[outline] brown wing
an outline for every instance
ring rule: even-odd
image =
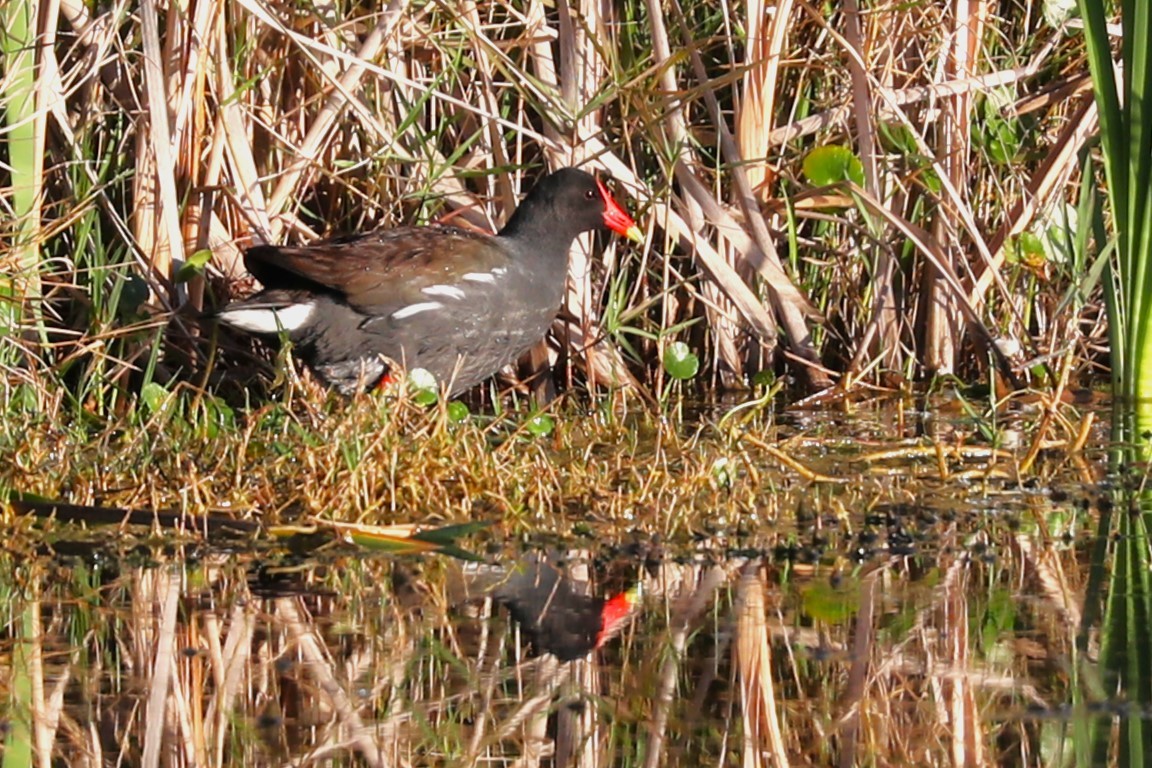
[[[352,306],[368,310],[408,303],[418,299],[421,289],[431,285],[457,283],[466,274],[487,271],[506,264],[509,257],[496,238],[456,228],[432,226],[393,229],[299,247],[255,246],[245,253],[245,266],[267,289],[320,289],[342,294]]]

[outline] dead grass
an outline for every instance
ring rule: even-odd
[[[687,340],[707,363],[702,381],[741,386],[760,370],[789,371],[804,389],[953,370],[974,378],[986,364],[988,338],[1008,338],[1020,356],[1001,364],[1044,388],[1066,367],[1075,382],[1090,375],[1101,330],[1079,319],[1095,316],[1082,268],[1050,248],[1019,263],[1018,235],[1030,233],[1045,242],[1066,202],[1075,200],[1076,157],[1095,124],[1090,95],[1075,72],[1083,54],[1075,42],[1011,5],[998,18],[986,3],[964,3],[961,17],[937,6],[846,8],[828,18],[803,3],[749,4],[730,18],[706,6],[484,3],[332,7],[330,15],[250,1],[201,5],[189,16],[151,0],[138,6],[116,5],[96,16],[69,0],[60,19],[43,19],[39,36],[58,43],[42,48],[37,130],[44,134],[45,209],[59,220],[32,228],[43,259],[43,305],[47,328],[62,330],[60,346],[44,350],[27,338],[23,359],[51,381],[86,359],[93,375],[127,387],[132,369],[167,385],[175,371],[148,365],[155,336],[89,344],[84,331],[124,325],[113,288],[137,273],[151,291],[141,310],[166,320],[172,310],[201,308],[245,289],[237,250],[254,241],[295,241],[403,222],[456,219],[493,229],[507,217],[524,185],[542,167],[579,163],[611,173],[650,236],[644,248],[574,253],[567,329],[559,322],[552,356],[565,346],[578,361],[568,376],[593,382],[633,382],[662,391],[661,351],[672,340]],[[859,196],[811,188],[800,168],[808,150],[827,143],[851,146],[865,171]],[[167,366],[195,378],[211,356],[195,325],[181,318],[168,339],[186,336]],[[205,248],[213,253],[207,274],[173,281],[181,263]],[[107,271],[108,279],[88,280],[89,264]]]

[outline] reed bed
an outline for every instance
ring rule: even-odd
[[[295,242],[401,223],[453,221],[492,230],[502,223],[526,185],[546,168],[575,164],[609,173],[648,234],[643,247],[582,245],[572,259],[569,296],[550,351],[561,381],[663,391],[668,381],[661,361],[669,343],[684,341],[704,363],[697,386],[741,389],[786,373],[800,395],[838,384],[846,391],[951,373],[977,381],[994,361],[1010,385],[1052,388],[1095,381],[1104,335],[1095,289],[1098,275],[1076,221],[1080,159],[1097,122],[1080,37],[1065,22],[1029,4],[846,5],[832,14],[805,3],[739,5],[486,3],[305,6],[209,2],[190,9],[153,2],[114,4],[95,13],[73,0],[62,0],[59,14],[37,17],[34,84],[24,81],[13,61],[0,95],[8,108],[7,146],[35,149],[7,173],[11,221],[2,253],[11,296],[5,359],[10,381],[68,388],[93,411],[115,406],[150,381],[212,383],[234,358],[217,350],[196,314],[253,288],[239,261],[241,249],[255,242]],[[832,151],[847,169],[827,175],[817,150]]]

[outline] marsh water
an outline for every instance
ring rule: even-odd
[[[780,413],[770,433],[743,437],[775,452],[745,454],[738,439],[710,468],[709,488],[664,495],[660,509],[622,508],[586,498],[565,500],[567,524],[542,530],[497,519],[457,540],[458,553],[396,554],[298,531],[278,536],[263,530],[202,531],[17,516],[0,562],[8,628],[3,651],[7,695],[5,761],[50,745],[54,765],[504,765],[511,766],[1000,765],[1141,764],[1147,706],[1148,556],[1136,483],[1109,463],[1107,419],[1066,425],[1067,439],[1038,442],[1006,420],[989,433],[961,414],[880,409],[853,413]],[[676,466],[632,467],[629,483]]]

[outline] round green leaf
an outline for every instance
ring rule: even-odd
[[[835,145],[828,145],[814,148],[803,160],[803,170],[805,175],[814,186],[828,186],[850,180],[862,186],[864,182],[863,166],[860,160],[846,147]]]
[[[765,389],[773,387],[776,383],[777,379],[774,369],[763,369],[752,375],[752,383],[754,387],[765,388]]]
[[[1042,260],[1046,260],[1046,256],[1044,244],[1040,237],[1031,232],[1025,231],[1020,234],[1019,239],[1019,244],[1021,251],[1025,258]]]
[[[451,401],[447,407],[447,416],[450,422],[455,423],[459,423],[468,419],[470,415],[470,411],[468,407],[465,403],[458,401]]]
[[[700,363],[699,359],[684,342],[677,341],[669,345],[665,351],[663,359],[663,365],[668,374],[674,378],[681,380],[689,380],[696,376],[699,370]]]
[[[536,414],[527,421],[524,428],[532,435],[536,437],[546,437],[552,434],[555,428],[555,422],[553,418],[547,414]]]

